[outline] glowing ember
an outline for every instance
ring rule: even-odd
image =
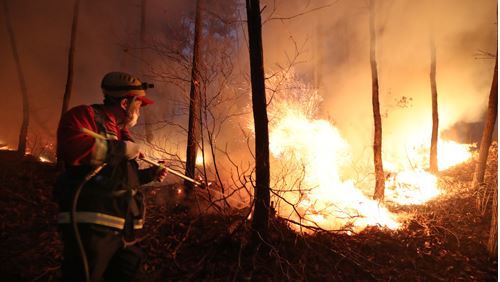
[[[195,163],[196,163],[197,166],[199,166],[203,165],[203,155],[200,153],[198,153],[196,159]]]
[[[8,145],[9,144],[5,144],[0,141],[0,150],[10,150],[10,149]]]
[[[203,154],[201,150],[198,150],[195,162],[196,166],[203,166],[204,162],[206,163],[204,164],[208,166],[210,164],[209,151],[205,150],[205,156],[203,156]]]
[[[468,160],[472,157],[471,149],[475,146],[470,144],[460,144],[453,141],[445,141],[440,139],[438,143],[438,166],[439,170],[444,170],[453,166],[464,162]]]
[[[280,204],[277,209],[281,216],[290,218],[296,221],[330,230],[338,230],[350,227],[357,232],[368,226],[377,225],[395,229],[400,226],[394,215],[376,201],[372,200],[365,195],[350,181],[341,181],[341,171],[344,165],[349,164],[349,147],[335,127],[325,120],[312,120],[308,118],[298,110],[289,109],[272,129],[270,135],[270,146],[271,152],[275,158],[281,161],[282,167],[287,167],[288,177],[279,176],[284,170],[277,171],[273,169],[273,176],[282,179],[286,188],[278,191],[286,201],[296,205],[295,210],[286,204]],[[294,187],[290,187],[290,183],[295,183]]]
[[[42,156],[39,156],[39,160],[42,162],[46,163],[50,163],[51,161],[48,159]]]

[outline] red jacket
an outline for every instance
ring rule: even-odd
[[[82,132],[81,129],[86,128],[103,134],[96,123],[95,108],[100,109],[105,117],[104,125],[108,134],[114,134],[117,140],[132,140],[128,129],[121,129],[118,124],[116,116],[120,114],[117,108],[109,107],[105,107],[102,105],[95,105],[91,106],[83,105],[71,109],[62,116],[57,132],[57,156],[59,161],[64,161],[65,165],[73,166],[89,164],[91,163],[92,152],[95,148],[95,144],[96,140],[92,137]]]
[[[101,105],[93,105],[91,106],[79,106],[71,109],[62,116],[57,133],[57,152],[58,160],[64,162],[66,169],[57,181],[54,193],[60,207],[59,223],[69,223],[69,215],[75,190],[84,182],[84,178],[97,166],[105,164],[103,169],[83,186],[78,202],[76,218],[78,222],[98,224],[118,229],[142,228],[144,212],[142,201],[142,195],[136,188],[155,179],[157,169],[153,167],[139,171],[137,161],[126,159],[125,154],[125,141],[132,141],[129,131],[120,127],[117,121],[125,112],[120,108]],[[96,139],[82,132],[83,127],[106,136],[108,140]]]

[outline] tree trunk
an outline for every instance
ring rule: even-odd
[[[29,122],[29,103],[27,90],[23,71],[21,67],[19,56],[14,33],[11,22],[8,4],[8,0],[4,0],[4,9],[6,24],[7,29],[16,66],[18,74],[22,98],[23,117],[20,131],[18,143],[18,147],[17,151],[20,156],[24,156],[26,152],[26,147],[28,130]]]
[[[438,144],[439,121],[438,110],[438,98],[436,82],[436,51],[434,37],[435,36],[431,35],[430,45],[431,55],[431,61],[430,78],[432,98],[432,134],[431,138],[430,159],[430,172],[435,174],[439,171],[438,164],[438,160],[437,156]]]
[[[197,0],[194,33],[193,58],[192,66],[191,87],[190,94],[189,117],[188,133],[186,157],[186,169],[185,173],[189,178],[194,178],[195,174],[197,152],[199,146],[201,130],[199,121],[200,121],[201,104],[200,87],[200,75],[199,71],[200,59],[200,43],[202,26],[201,25],[201,13],[203,2],[205,0]],[[189,194],[194,187],[191,182],[185,181],[186,190]]]
[[[484,184],[484,178],[488,155],[490,146],[492,141],[492,137],[495,123],[497,118],[498,108],[498,52],[497,52],[492,83],[489,98],[487,115],[485,120],[480,147],[478,162],[475,169],[472,186],[473,189],[477,189]],[[498,184],[493,186],[493,200],[491,226],[487,248],[490,255],[497,257],[497,240],[498,236],[497,227],[497,206]]]
[[[494,126],[497,118],[498,88],[498,79],[497,75],[498,71],[498,53],[496,56],[496,60],[493,79],[489,97],[488,109],[487,114],[484,125],[482,137],[480,146],[479,157],[478,162],[476,166],[473,181],[473,188],[476,188],[484,183],[484,177],[488,154],[490,145],[491,145]]]
[[[498,215],[498,191],[497,186],[498,188],[498,183],[493,187],[495,187],[493,195],[492,214],[491,222],[490,231],[487,248],[488,252],[492,258],[497,258],[498,252],[498,219],[497,221]]]
[[[73,71],[74,59],[75,45],[77,30],[78,22],[79,6],[80,0],[75,0],[74,5],[72,26],[70,39],[70,43],[68,55],[68,61],[67,78],[62,107],[61,116],[68,110],[70,98],[71,98],[71,93],[73,81]]]
[[[270,205],[270,187],[269,144],[268,129],[267,104],[266,99],[264,73],[262,38],[262,30],[259,0],[246,0],[248,34],[249,38],[249,48],[251,75],[253,116],[255,129],[255,143],[256,183],[254,199],[255,205],[252,224],[254,239],[266,239],[268,234],[269,207]]]
[[[144,77],[145,74],[145,62],[144,53],[145,45],[146,23],[146,14],[147,0],[142,0],[141,5],[140,38],[140,50],[141,68],[141,72]],[[153,132],[151,126],[151,114],[147,106],[143,111],[145,125],[145,129],[146,141],[150,143],[152,142],[154,137]]]
[[[375,14],[374,1],[370,0],[370,17],[369,21],[370,31],[370,59],[372,79],[372,100],[374,123],[374,141],[373,145],[374,155],[374,163],[376,183],[373,198],[381,201],[384,199],[385,181],[382,157],[382,125],[379,100],[379,87],[377,67],[376,56],[376,43],[375,20]]]

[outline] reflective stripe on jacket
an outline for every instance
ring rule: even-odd
[[[154,180],[157,170],[154,166],[148,169],[139,170],[137,162],[126,157],[124,141],[133,141],[130,136],[128,130],[121,128],[117,121],[116,114],[120,109],[102,105],[95,105],[91,106],[79,106],[68,111],[62,116],[58,130],[58,158],[66,164],[66,171],[59,177],[54,194],[59,203],[60,216],[59,223],[63,224],[71,222],[69,216],[74,194],[86,176],[97,164],[106,163],[105,167],[95,176],[83,185],[78,201],[76,221],[82,223],[93,223],[127,231],[142,228],[144,220],[144,210],[143,195],[138,190],[139,186]],[[111,140],[97,140],[81,132],[82,127],[86,128],[106,136]]]

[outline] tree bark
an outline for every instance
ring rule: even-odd
[[[432,98],[432,133],[431,137],[430,160],[430,172],[435,174],[439,171],[438,164],[437,152],[438,150],[438,137],[439,127],[438,104],[438,96],[436,82],[436,49],[435,44],[434,37],[435,36],[431,35],[430,45],[431,55],[431,61],[430,78]]]
[[[256,182],[254,200],[255,204],[252,225],[254,239],[266,239],[268,234],[268,229],[270,198],[270,187],[269,145],[267,107],[265,88],[262,37],[262,29],[259,0],[246,0],[248,34],[249,38],[249,48],[251,75],[253,116],[255,129],[255,144]]]
[[[140,37],[140,46],[141,70],[143,77],[145,73],[145,64],[144,51],[145,47],[146,21],[146,14],[147,0],[142,0],[141,3]],[[154,138],[151,123],[151,114],[147,106],[143,111],[145,126],[145,134],[147,142],[152,143]]]
[[[495,63],[494,74],[489,97],[488,109],[486,118],[484,124],[483,132],[480,146],[479,157],[478,162],[476,166],[474,175],[473,180],[473,188],[476,188],[484,183],[484,177],[488,154],[490,145],[491,145],[493,132],[495,123],[497,118],[497,114],[498,108],[497,109],[498,99],[498,54],[497,54]]]
[[[377,66],[376,55],[376,43],[375,20],[375,14],[374,1],[370,0],[370,17],[369,21],[370,33],[370,60],[372,79],[372,102],[374,122],[374,144],[373,142],[375,177],[376,179],[375,190],[373,197],[376,200],[382,201],[384,199],[385,181],[382,157],[382,125],[379,100],[379,86]]]
[[[191,81],[189,114],[188,135],[187,143],[186,160],[186,169],[185,173],[189,178],[194,178],[196,165],[196,160],[200,139],[201,132],[200,121],[201,104],[200,85],[200,75],[199,71],[200,61],[200,43],[202,26],[201,25],[201,11],[204,5],[203,0],[197,0],[196,9],[194,33],[194,38]],[[192,183],[185,181],[186,190],[189,194],[194,187]]]
[[[487,115],[484,124],[483,132],[480,147],[478,162],[475,169],[472,186],[473,189],[478,189],[480,185],[484,185],[484,177],[490,145],[491,145],[493,132],[497,117],[498,111],[498,51],[497,51],[493,78],[489,98]],[[497,243],[498,237],[497,224],[497,216],[498,208],[497,206],[498,184],[493,186],[493,198],[492,215],[490,232],[487,247],[489,254],[495,258],[497,255]]]
[[[65,90],[63,98],[62,110],[61,111],[61,116],[68,110],[70,98],[71,98],[71,94],[73,81],[73,70],[74,60],[75,46],[77,30],[78,22],[79,6],[80,0],[75,0],[74,5],[72,26],[70,39],[70,43],[68,55],[68,59],[67,78]]]
[[[13,30],[9,11],[8,0],[4,0],[3,3],[7,29],[14,58],[17,70],[20,86],[22,97],[22,101],[23,117],[19,136],[18,143],[18,147],[17,151],[20,156],[24,156],[26,152],[28,128],[29,124],[29,102],[27,90],[24,75],[19,58],[15,35]]]
[[[498,188],[498,183],[494,186],[495,188],[493,195],[492,214],[490,229],[489,237],[488,241],[487,250],[491,257],[496,258],[497,258],[498,254],[498,191],[497,186]]]

